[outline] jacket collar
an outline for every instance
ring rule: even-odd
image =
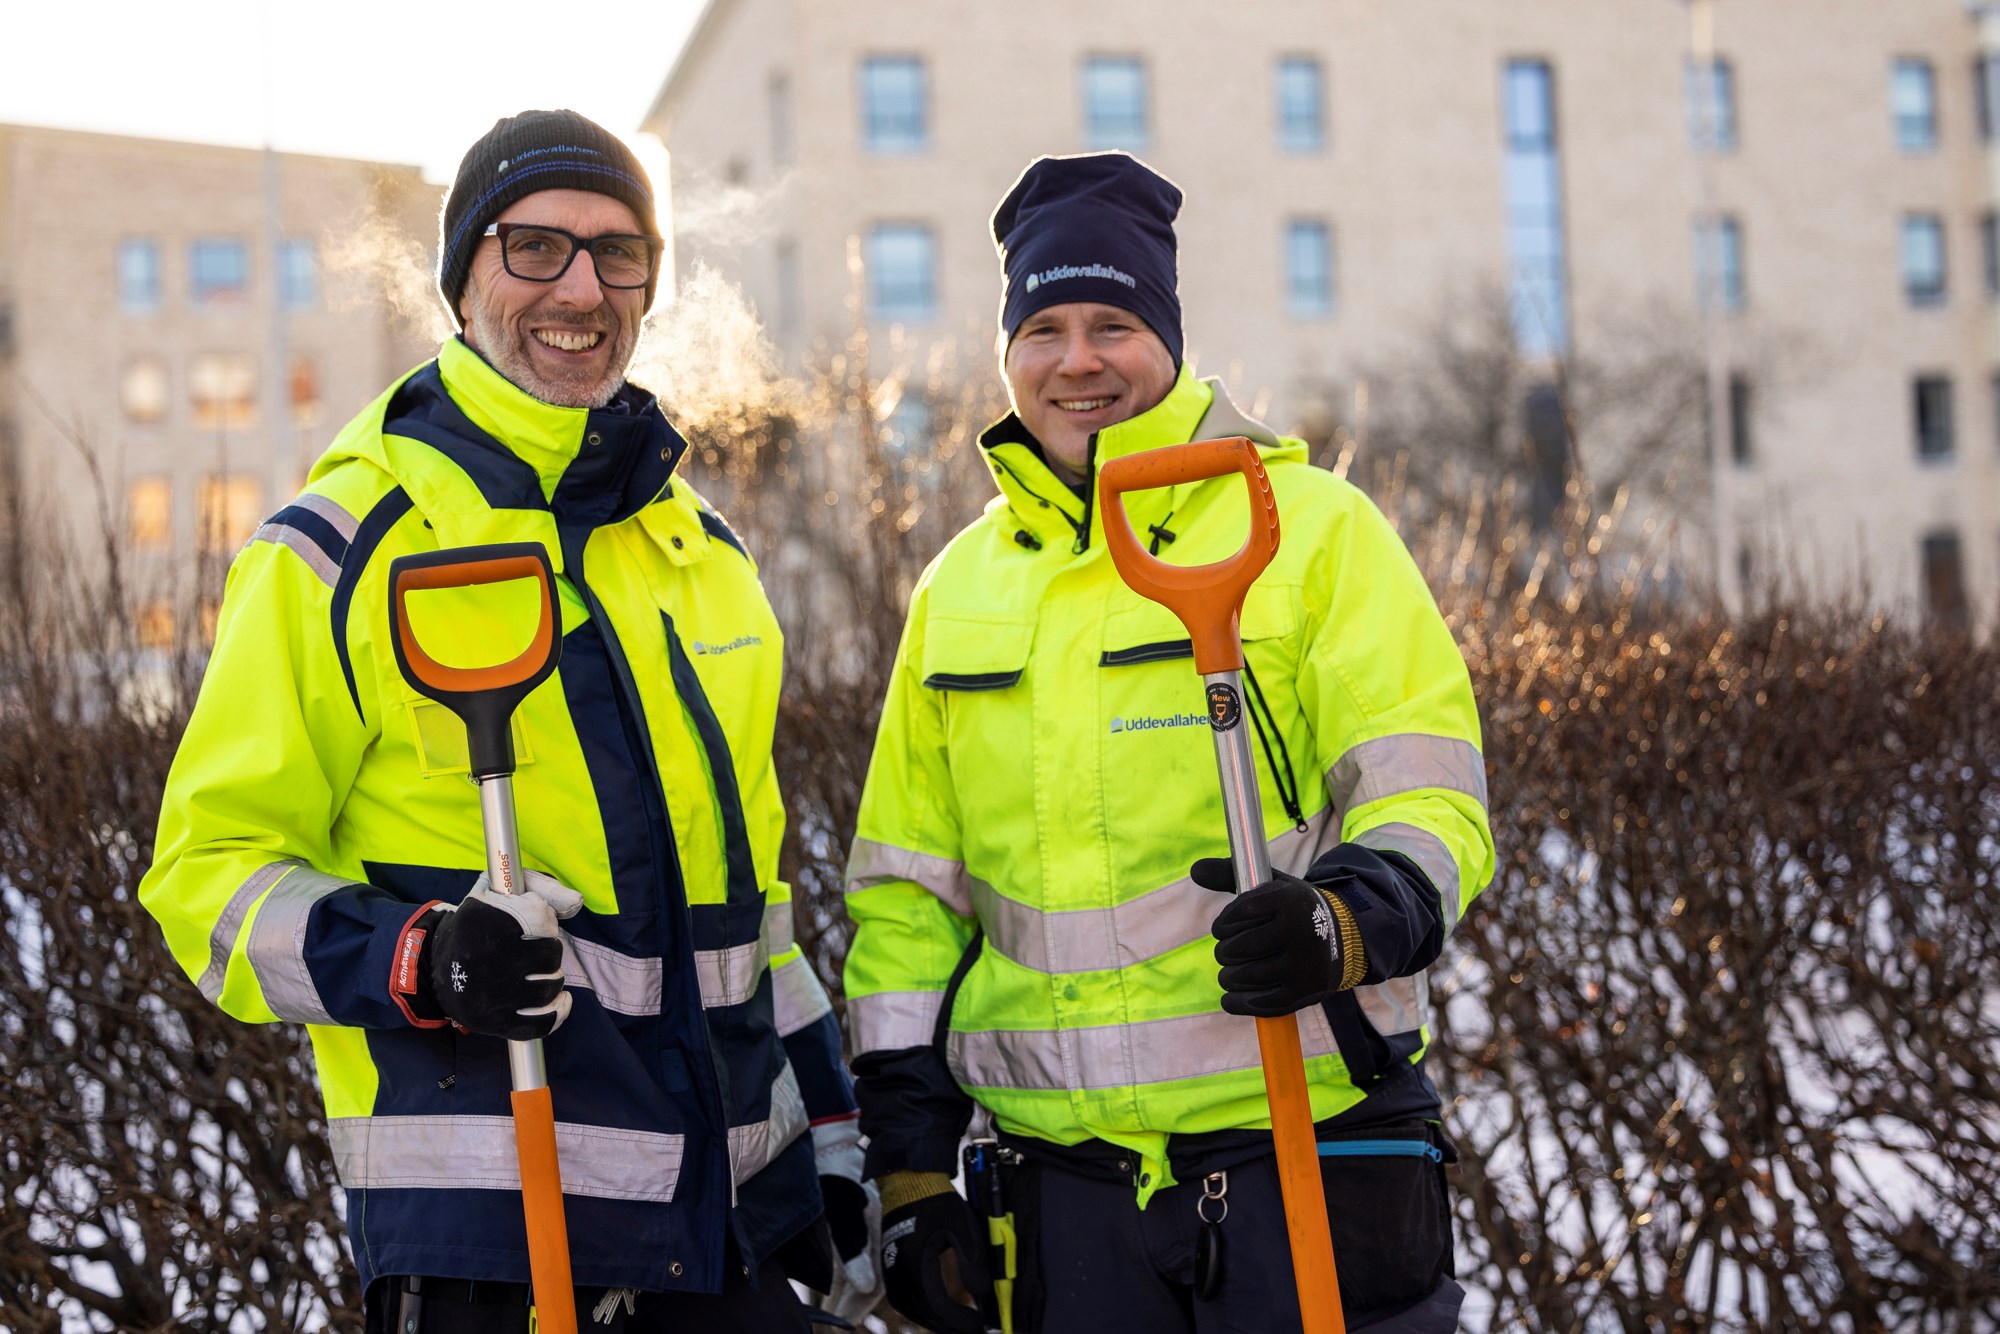
[[[1101,516],[1095,514],[1096,469],[1111,459],[1200,438],[1199,430],[1214,405],[1229,403],[1219,381],[1198,379],[1184,362],[1175,383],[1161,402],[1145,412],[1100,431],[1093,438],[1085,493],[1080,498],[1047,464],[1043,449],[1016,414],[1011,413],[981,434],[980,444],[1012,517],[1044,544],[1058,538],[1079,552],[1102,543]],[[1126,498],[1128,511],[1140,531],[1178,504],[1180,487],[1173,494],[1135,493]],[[1277,442],[1267,429],[1259,427],[1260,441]],[[1233,420],[1241,417],[1231,406],[1227,414]]]
[[[605,409],[565,408],[544,403],[511,383],[459,338],[444,343],[437,361],[408,378],[386,409],[383,433],[417,439],[456,463],[478,493],[460,502],[498,509],[546,510],[563,529],[587,529],[620,522],[665,492],[687,443],[664,418],[653,395],[628,384]],[[415,478],[398,467],[399,478],[422,505]],[[436,497],[446,509],[460,508],[444,496]]]

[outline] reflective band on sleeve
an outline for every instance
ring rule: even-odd
[[[754,1177],[766,1167],[808,1127],[808,1120],[795,1074],[787,1061],[772,1087],[770,1099],[771,1114],[761,1122],[730,1127],[728,1137],[734,1183],[739,1186]]]
[[[1111,908],[1048,912],[1004,896],[984,882],[972,882],[973,903],[989,944],[1009,960],[1037,971],[1054,974],[1116,969],[1149,960],[1209,937],[1214,919],[1230,898],[1197,885],[1185,877]],[[1274,869],[1302,876],[1315,859],[1337,840],[1330,806],[1312,816],[1305,830],[1288,829],[1268,844]]]
[[[1386,1037],[1419,1030],[1427,1023],[1429,1015],[1427,976],[1420,974],[1414,977],[1397,977],[1380,984],[1356,988],[1354,993],[1365,1015],[1377,1030]]]
[[[1438,836],[1410,824],[1397,822],[1374,827],[1357,835],[1354,841],[1359,845],[1379,850],[1398,852],[1415,862],[1431,881],[1439,895],[1447,933],[1455,928],[1461,911],[1460,872],[1456,861]]]
[[[257,909],[250,930],[246,952],[267,1006],[281,1019],[327,1024],[334,1022],[319,995],[304,958],[304,938],[313,905],[334,892],[355,882],[322,873],[296,862],[289,871],[278,879]]]
[[[329,587],[337,585],[346,550],[358,527],[358,521],[342,507],[324,496],[302,495],[259,527],[251,536],[250,542],[269,542],[289,548]]]
[[[288,860],[270,863],[258,868],[231,896],[210,932],[210,956],[208,965],[197,982],[198,989],[210,1002],[219,1002],[226,978],[227,965],[243,923],[255,903],[286,872],[302,863]]]
[[[807,960],[801,954],[772,970],[774,1025],[781,1037],[788,1036],[809,1026],[832,1011],[831,1002]]]
[[[762,931],[771,955],[779,955],[792,948],[795,943],[795,932],[792,903],[788,899],[769,902],[765,910]]]
[[[1464,740],[1426,734],[1400,734],[1377,738],[1352,747],[1328,770],[1328,791],[1343,827],[1347,813],[1361,806],[1406,793],[1430,789],[1453,791],[1472,797],[1484,809],[1488,803],[1484,761],[1477,747]]]
[[[948,1039],[948,1064],[959,1082],[969,1088],[1007,1088],[1044,1091],[1105,1089],[1210,1076],[1257,1068],[1261,1065],[1255,1020],[1218,1011],[1124,1025],[1058,1030],[952,1032]],[[1307,1059],[1338,1052],[1325,1015],[1317,1006],[1299,1012],[1302,1047]]]
[[[716,950],[697,950],[694,954],[703,1008],[719,1008],[743,1003],[753,996],[768,961],[767,947],[761,937],[747,944]]]
[[[944,994],[940,991],[883,992],[848,997],[845,1014],[846,1023],[855,1055],[880,1050],[890,1051],[928,1045],[932,1042]]]
[[[625,1015],[654,1015],[660,1013],[664,969],[659,957],[631,957],[594,942],[582,940],[565,933],[564,971],[566,985],[593,990],[604,1009]]]
[[[298,495],[293,501],[293,505],[310,511],[329,523],[344,541],[352,543],[360,521],[338,503],[325,496],[312,493]]]
[[[329,1140],[341,1183],[348,1189],[486,1189],[518,1192],[521,1186],[513,1120],[509,1116],[449,1116],[341,1117],[329,1120]],[[672,1201],[684,1153],[683,1135],[558,1122],[555,1128],[563,1191],[567,1195],[664,1203]]]
[[[846,892],[850,893],[889,881],[908,880],[920,885],[961,916],[973,915],[972,883],[963,862],[857,837],[853,844],[845,879]]]

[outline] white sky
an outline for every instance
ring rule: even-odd
[[[516,0],[181,0],[0,0],[0,121],[247,146],[416,164],[434,181],[448,184],[465,149],[499,117],[530,107],[571,107],[630,140],[702,8],[701,0],[591,0],[586,5]]]

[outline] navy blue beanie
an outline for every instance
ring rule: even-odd
[[[1023,172],[992,215],[993,234],[1002,259],[1005,286],[999,324],[1009,343],[1027,317],[1050,306],[1078,302],[1104,303],[1132,312],[1163,340],[1178,369],[1184,343],[1177,285],[1177,251],[1173,225],[1184,197],[1178,187],[1138,160],[1119,151],[1086,155],[1038,158]]]

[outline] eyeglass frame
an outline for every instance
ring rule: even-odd
[[[629,291],[643,289],[655,280],[664,251],[665,238],[639,233],[608,233],[586,238],[557,227],[542,224],[518,222],[490,223],[480,237],[500,240],[503,269],[509,276],[522,281],[553,284],[563,278],[579,253],[588,250],[591,255],[594,276],[601,286],[609,290]],[[515,273],[509,262],[506,241],[507,235],[516,230],[535,230],[559,235],[570,242],[570,250],[557,272],[544,279]],[[641,282],[627,285],[606,281],[599,266],[595,247],[600,243],[615,240],[640,240],[651,244],[647,274]]]

